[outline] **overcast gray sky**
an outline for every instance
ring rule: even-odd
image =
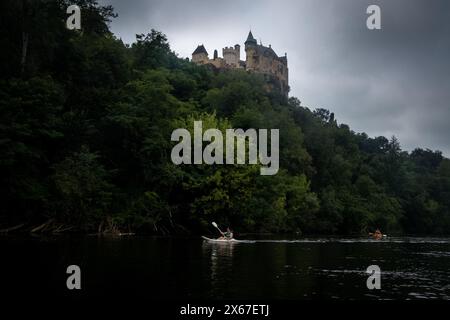
[[[159,30],[167,35],[172,49],[182,57],[189,57],[198,44],[204,44],[211,57],[215,48],[221,56],[221,48],[239,43],[242,47],[250,28],[254,36],[265,45],[270,45],[281,56],[287,51],[291,91],[289,95],[298,97],[303,105],[313,108],[325,108],[334,112],[339,123],[347,123],[354,131],[365,132],[371,136],[398,136],[403,148],[409,150],[418,147],[441,150],[449,158],[450,150],[450,1],[444,0],[257,0],[250,1],[238,0],[217,1],[209,0],[100,0],[101,4],[112,4],[119,16],[111,24],[112,31],[126,43],[134,42],[135,34],[146,33],[152,28]],[[368,30],[366,26],[366,9],[371,3],[381,6],[382,30]],[[246,59],[242,48],[241,59]]]

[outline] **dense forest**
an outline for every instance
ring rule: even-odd
[[[0,53],[0,191],[2,202],[0,209],[0,229],[39,232],[133,232],[167,234],[204,232],[212,221],[231,226],[238,232],[300,232],[304,234],[361,234],[378,227],[388,233],[444,234],[450,231],[450,161],[438,151],[416,149],[411,152],[403,151],[396,137],[370,137],[364,133],[355,133],[326,109],[310,109],[294,97],[286,98],[275,90],[268,91],[262,76],[237,70],[222,72],[181,59],[171,50],[166,36],[155,29],[137,36],[134,44],[126,45],[109,31],[109,23],[116,15],[112,7],[98,5],[94,0],[56,1],[5,0],[0,3],[2,49]],[[257,165],[174,165],[169,157],[174,143],[169,139],[174,128],[191,128],[194,120],[202,120],[205,128],[280,128],[280,171],[275,176],[261,176]],[[82,30],[68,30],[65,26],[67,5],[74,3],[82,7]]]

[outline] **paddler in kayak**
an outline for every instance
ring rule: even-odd
[[[219,240],[232,240],[233,238],[233,233],[229,227],[228,226],[226,232],[222,233],[222,237],[219,238]]]
[[[370,236],[376,240],[381,240],[383,237],[383,235],[379,229],[376,229],[374,233],[369,233],[369,237]]]

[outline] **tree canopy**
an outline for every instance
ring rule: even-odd
[[[2,203],[0,210],[0,226],[6,227],[21,223],[31,226],[51,219],[85,233],[113,229],[158,233],[201,232],[213,221],[247,232],[292,232],[334,234],[359,234],[375,228],[388,232],[443,234],[450,230],[450,161],[438,151],[419,149],[409,152],[403,151],[396,137],[370,137],[364,133],[355,133],[328,110],[307,108],[295,96],[288,99],[274,90],[269,92],[262,76],[237,70],[219,71],[181,59],[172,51],[165,35],[155,29],[136,36],[136,41],[130,47],[110,33],[108,22],[115,17],[112,7],[102,7],[92,0],[74,1],[82,7],[83,22],[81,31],[65,29],[67,1],[5,0],[0,4],[2,47],[0,51],[0,188]],[[195,120],[202,120],[207,128],[280,128],[280,170],[276,176],[261,176],[257,165],[176,165],[171,162],[171,132],[178,127],[190,128]]]

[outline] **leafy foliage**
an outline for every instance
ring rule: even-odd
[[[369,137],[363,133],[355,133],[346,124],[339,124],[333,113],[325,109],[310,110],[293,97],[288,100],[274,90],[269,92],[263,77],[242,71],[218,72],[179,58],[171,50],[165,35],[155,30],[139,35],[131,46],[125,45],[109,31],[108,23],[115,15],[112,8],[99,6],[94,0],[74,1],[83,8],[82,31],[68,31],[64,25],[66,1],[5,0],[0,4],[2,45],[0,75],[0,184],[2,200],[0,224],[7,226],[19,223],[38,223],[50,218],[88,232],[99,230],[106,224],[125,230],[165,233],[184,231],[202,232],[213,220],[241,231],[359,234],[378,227],[387,232],[427,233],[442,234],[450,231],[450,161],[438,151],[416,149],[410,153],[402,151],[397,138]],[[280,128],[280,170],[276,176],[260,176],[258,165],[175,165],[170,161],[172,131],[178,127],[192,129],[194,120],[202,120],[204,128]]]

